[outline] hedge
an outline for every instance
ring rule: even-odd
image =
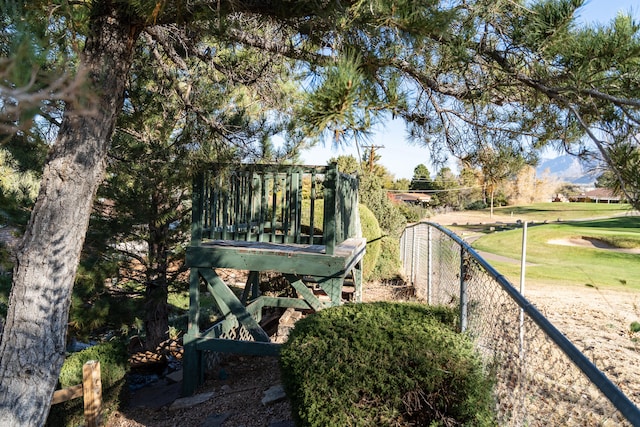
[[[61,389],[82,383],[82,367],[88,360],[96,360],[100,362],[102,390],[103,408],[105,415],[120,405],[122,394],[125,389],[125,378],[128,368],[128,357],[125,345],[118,340],[99,344],[68,356],[63,364],[59,377],[59,385]],[[82,397],[52,406],[46,425],[51,426],[72,426],[83,425],[83,416],[84,410]]]
[[[294,418],[298,426],[406,426],[413,425],[434,426],[465,425],[482,426],[495,425],[492,391],[493,382],[485,372],[481,360],[468,337],[456,331],[456,312],[448,308],[426,306],[414,303],[379,302],[367,304],[352,304],[325,309],[298,321],[287,342],[282,348],[280,361],[284,388],[291,401]]]
[[[363,279],[365,282],[371,279],[374,270],[379,260],[381,249],[381,242],[382,232],[379,226],[376,218],[370,210],[363,203],[358,205],[362,235],[367,240],[366,251],[363,261]]]

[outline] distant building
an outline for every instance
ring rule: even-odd
[[[571,197],[570,201],[577,202],[604,203],[620,203],[625,201],[621,196],[615,194],[611,189],[603,188],[597,188],[572,197]]]
[[[416,205],[420,205],[424,207],[428,206],[432,199],[432,196],[428,194],[420,192],[404,192],[400,193],[392,192],[387,192],[388,196],[392,201],[400,203],[404,203]]]

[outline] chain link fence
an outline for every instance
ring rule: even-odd
[[[431,304],[455,305],[460,310],[460,328],[473,339],[477,349],[484,358],[486,368],[496,379],[495,393],[499,426],[610,426],[628,425],[640,426],[640,410],[585,356],[563,335],[499,273],[458,236],[439,225],[423,222],[406,228],[400,242],[402,259],[406,274],[414,286],[417,297]]]

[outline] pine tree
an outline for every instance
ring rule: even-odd
[[[414,169],[414,173],[410,183],[409,190],[416,190],[425,191],[434,190],[434,186],[428,168],[423,164],[418,164]]]
[[[95,222],[89,229],[103,235],[103,251],[119,262],[120,282],[125,289],[135,285],[143,289],[145,304],[144,315],[145,345],[151,351],[168,338],[170,307],[168,301],[168,293],[186,285],[178,280],[184,271],[184,248],[188,244],[190,220],[190,185],[194,174],[203,164],[239,162],[247,159],[263,162],[273,162],[295,157],[297,145],[291,144],[278,148],[272,147],[271,137],[289,123],[268,123],[268,119],[287,107],[281,99],[287,94],[293,103],[296,94],[287,86],[287,76],[281,62],[271,60],[267,63],[253,52],[225,49],[220,46],[216,64],[201,70],[197,77],[185,77],[176,86],[174,79],[179,79],[179,72],[169,60],[164,48],[148,39],[140,43],[127,86],[127,98],[113,139],[107,176],[97,195]],[[239,86],[232,81],[239,75],[248,76],[251,72],[256,83]],[[264,91],[266,85],[270,86],[270,98],[256,96],[257,89]],[[231,62],[236,65],[225,74],[216,70],[229,67]],[[272,103],[278,98],[277,106]]]

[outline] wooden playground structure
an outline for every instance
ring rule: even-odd
[[[203,351],[257,355],[277,355],[281,344],[273,343],[260,323],[265,308],[290,308],[307,311],[316,311],[343,303],[343,287],[348,276],[353,286],[354,300],[360,302],[362,293],[362,261],[365,251],[366,240],[361,237],[358,213],[358,182],[355,177],[338,172],[336,163],[328,166],[277,165],[213,165],[194,179],[191,243],[187,250],[186,262],[190,270],[190,303],[188,331],[184,338],[183,395],[191,395],[204,378],[205,365]],[[282,275],[293,290],[294,297],[274,297],[259,294],[259,272],[275,272]],[[206,288],[212,296],[222,318],[207,330],[199,330],[201,288]],[[247,270],[249,274],[242,295],[238,295],[219,276],[215,269]]]

